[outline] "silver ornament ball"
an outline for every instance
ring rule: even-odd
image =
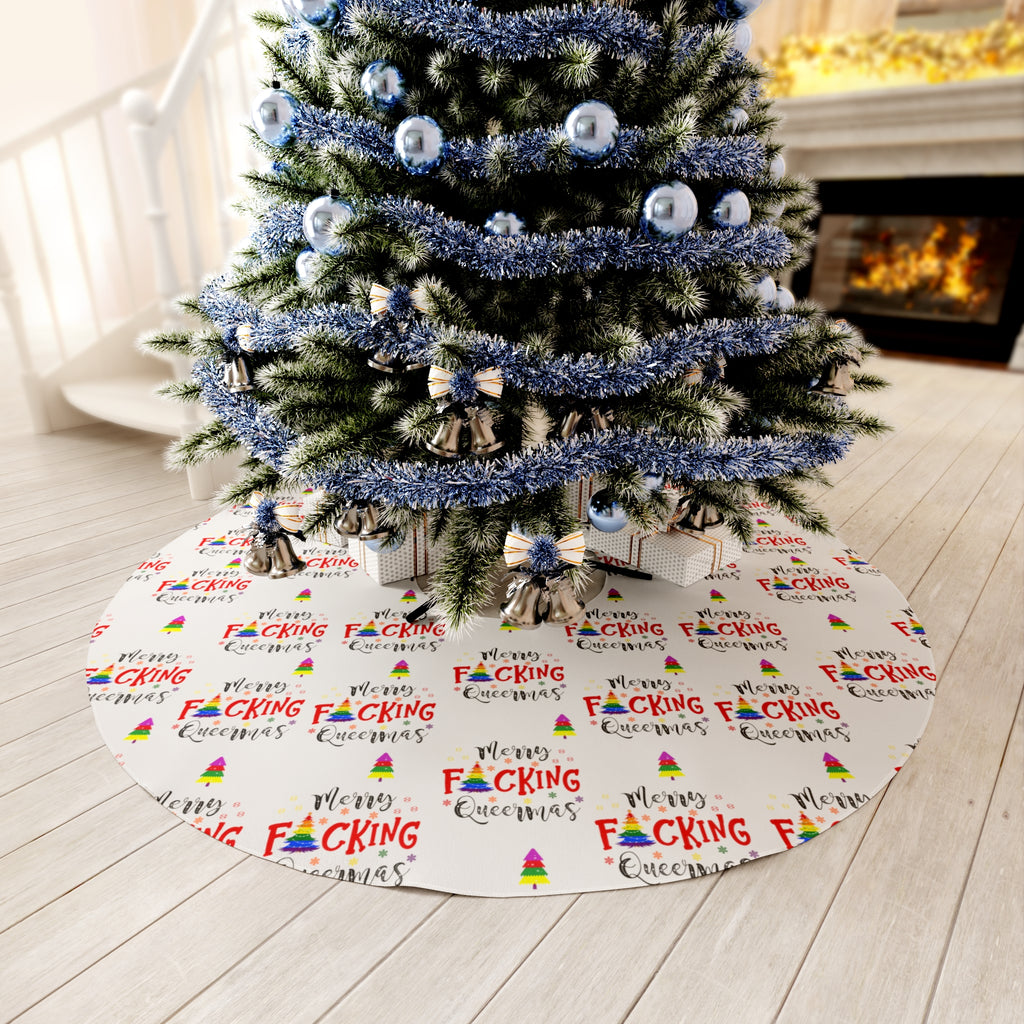
[[[331,28],[337,21],[340,13],[336,0],[282,0],[282,5],[287,15],[294,19],[298,19],[316,28]]]
[[[696,222],[698,211],[697,200],[690,187],[678,181],[654,187],[647,195],[644,202],[641,223],[643,229],[648,236],[664,239],[674,239],[689,231]]]
[[[382,60],[370,63],[362,74],[360,81],[361,88],[368,101],[378,110],[386,110],[395,107],[404,100],[405,92],[403,75],[398,68]]]
[[[774,307],[777,311],[786,312],[792,309],[795,305],[796,300],[792,292],[787,288],[779,285],[776,290],[776,294],[774,302]]]
[[[642,475],[641,479],[644,486],[652,491],[659,491],[663,489],[665,485],[666,478],[664,474],[654,470],[650,470]]]
[[[732,189],[723,192],[719,195],[711,212],[710,216],[713,223],[720,228],[741,228],[749,224],[751,213],[750,203],[745,193],[737,189]]]
[[[777,295],[777,287],[775,282],[769,275],[765,275],[756,282],[752,289],[752,294],[758,298],[764,306],[770,307],[774,305]]]
[[[303,233],[309,244],[316,252],[331,255],[338,255],[347,249],[347,243],[336,234],[338,228],[349,222],[354,216],[353,208],[335,195],[327,195],[314,200],[307,206],[303,216]]]
[[[293,139],[292,121],[297,110],[297,101],[292,94],[278,87],[275,82],[275,87],[259,95],[254,101],[251,114],[252,125],[262,140],[268,144],[277,147],[283,147]]]
[[[737,106],[732,108],[728,111],[723,119],[723,128],[728,131],[734,132],[738,132],[746,126],[750,120],[749,115],[742,107]]]
[[[513,212],[497,211],[486,221],[484,226],[486,231],[491,234],[503,236],[512,236],[521,234],[525,231],[526,223]]]
[[[622,505],[614,499],[613,493],[608,489],[603,489],[594,494],[588,503],[587,512],[588,519],[592,526],[602,532],[616,532],[627,526],[628,518]]]
[[[431,173],[439,167],[443,161],[446,153],[446,143],[444,133],[436,121],[426,115],[415,115],[406,118],[396,127],[394,138],[394,151],[399,160],[409,173],[423,175]]]
[[[295,266],[297,277],[301,284],[306,284],[314,277],[316,269],[318,265],[318,255],[315,249],[310,248],[306,248],[297,256]]]
[[[767,170],[770,177],[775,180],[780,180],[786,174],[786,163],[783,155],[780,153],[774,156],[769,163]]]
[[[616,146],[619,138],[619,122],[614,110],[605,102],[594,100],[588,100],[578,105],[571,110],[564,123],[564,129],[569,141],[569,147],[574,156],[588,162],[598,162],[609,156]]]
[[[732,49],[742,56],[746,55],[750,49],[753,43],[753,33],[749,23],[745,20],[741,20],[734,23],[732,34]]]

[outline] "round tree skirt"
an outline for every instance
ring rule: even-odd
[[[899,771],[924,729],[934,698],[935,675],[925,633],[894,584],[836,539],[805,536],[781,515],[759,511],[759,533],[738,562],[688,588],[610,575],[578,626],[521,631],[488,619],[464,637],[448,639],[437,621],[408,624],[402,616],[424,599],[411,581],[382,587],[369,580],[347,552],[306,543],[307,571],[281,581],[249,576],[240,566],[252,513],[240,507],[219,514],[180,537],[132,574],[93,632],[86,681],[100,731],[120,764],[168,810],[209,836],[259,857],[310,873],[379,886],[409,885],[465,894],[512,896],[628,888],[701,876],[802,845],[866,804]]]

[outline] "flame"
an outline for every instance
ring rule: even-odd
[[[907,243],[892,244],[892,232],[881,233],[878,247],[866,251],[860,256],[862,271],[851,274],[849,282],[852,288],[875,291],[888,295],[903,293],[908,297],[904,308],[911,309],[920,304],[921,293],[934,298],[950,299],[972,314],[976,313],[990,297],[991,289],[976,285],[976,277],[986,261],[975,255],[980,236],[967,230],[965,223],[960,221],[958,236],[954,239],[947,224],[940,221],[918,249]]]

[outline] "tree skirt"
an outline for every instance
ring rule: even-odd
[[[180,537],[131,576],[95,628],[88,654],[87,685],[100,731],[120,764],[168,810],[215,839],[262,858],[310,873],[380,886],[412,885],[456,893],[509,896],[627,888],[698,877],[803,844],[863,806],[898,773],[924,729],[934,698],[935,675],[925,633],[894,584],[836,539],[805,537],[783,516],[761,511],[758,536],[739,562],[688,588],[611,576],[579,626],[521,631],[487,620],[467,636],[446,640],[441,623],[407,624],[402,616],[424,598],[412,582],[380,588],[341,550],[306,544],[307,571],[279,582],[250,576],[240,566],[252,511],[224,511]]]

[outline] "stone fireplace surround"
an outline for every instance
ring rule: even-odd
[[[775,106],[783,121],[779,134],[784,144],[788,170],[825,182],[899,179],[1024,176],[1024,76],[969,81],[782,99]],[[1024,369],[1024,329],[1020,330],[1009,364],[1014,369]],[[1010,196],[1008,214],[1019,214],[1022,199],[1018,193]],[[1024,281],[1009,286],[1021,291]]]

